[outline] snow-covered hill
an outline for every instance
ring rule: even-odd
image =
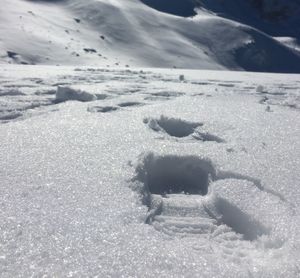
[[[160,11],[172,12],[162,6],[157,6],[158,1],[122,0],[68,0],[52,1],[2,0],[0,10],[0,62],[5,63],[11,63],[63,65],[93,65],[109,67],[128,66],[167,67],[205,69],[223,69],[280,72],[300,72],[300,55],[289,43],[286,47],[286,40],[276,39],[267,34],[242,23],[251,24],[247,16],[243,16],[244,21],[235,15],[240,11],[245,14],[245,10],[238,5],[233,9],[229,9],[232,5],[232,1],[225,1],[228,5],[220,8],[225,13],[226,9],[235,12],[229,16],[223,15],[233,20],[224,18],[217,8],[216,1],[196,1],[198,6],[197,15],[192,18],[187,18]],[[179,5],[180,9],[188,14],[193,6],[193,1],[176,1],[173,6]],[[152,9],[154,1],[156,9]]]
[[[200,71],[187,70],[117,69],[43,66],[1,65],[0,72],[0,277],[148,277],[287,278],[299,277],[300,253],[300,116],[300,76],[241,72]]]

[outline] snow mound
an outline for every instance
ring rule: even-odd
[[[63,102],[71,100],[74,100],[84,102],[92,101],[97,99],[97,97],[93,94],[77,89],[74,89],[70,87],[58,86],[56,94],[56,98],[55,101],[59,103],[59,102]]]

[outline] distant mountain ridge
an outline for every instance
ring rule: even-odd
[[[193,16],[197,14],[196,9],[200,9],[203,8],[224,17],[241,22],[241,23],[248,24],[272,35],[285,35],[283,36],[293,35],[299,38],[300,34],[300,0],[217,0],[141,0],[142,2],[151,7],[160,11],[180,16]]]

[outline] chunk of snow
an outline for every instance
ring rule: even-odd
[[[72,88],[70,87],[66,87],[58,86],[56,94],[56,101],[58,102],[62,102],[70,100],[75,100],[84,102],[96,100],[97,98],[95,95],[81,90]]]
[[[257,85],[256,92],[261,93],[265,92],[264,91],[264,87],[261,85],[259,85],[258,87]]]

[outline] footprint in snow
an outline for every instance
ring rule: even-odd
[[[235,87],[235,84],[225,83],[220,83],[216,85],[219,85],[217,86],[224,87],[229,87],[230,88]]]
[[[10,112],[12,113],[8,113],[6,114],[0,115],[0,122],[3,123],[7,123],[12,120],[14,120],[18,118],[23,116],[23,114],[19,112]]]
[[[22,92],[18,89],[13,88],[15,89],[1,90],[0,89],[0,94],[1,98],[3,96],[25,96],[26,94]]]
[[[91,107],[88,107],[87,110],[88,112],[95,113],[103,113],[112,112],[118,110],[118,107],[110,106],[95,106]]]
[[[237,174],[217,171],[211,161],[196,156],[158,155],[149,153],[140,157],[135,169],[136,173],[131,184],[132,188],[138,192],[142,199],[142,203],[148,207],[148,212],[144,222],[153,226],[156,230],[172,237],[205,239],[219,245],[220,249],[228,254],[240,253],[241,251],[249,251],[258,248],[255,242],[262,236],[269,236],[270,230],[257,217],[251,215],[224,193],[219,193],[218,188],[223,186],[228,191],[228,185],[234,197],[235,190],[239,189],[243,192],[250,192],[243,195],[245,199],[254,190],[260,192],[271,193],[255,183],[255,179]]]
[[[149,101],[167,101],[171,99],[164,97],[152,96],[148,96],[144,98],[144,100]]]
[[[126,107],[141,106],[145,104],[138,102],[130,101],[128,102],[124,102],[117,105],[120,107]]]
[[[150,96],[145,97],[145,100],[158,101],[166,100],[170,100],[170,99],[184,95],[183,93],[167,91],[159,91],[161,92],[151,93]]]
[[[158,156],[151,153],[144,156],[139,162],[136,168],[136,175],[133,180],[133,183],[141,193],[143,198],[143,203],[148,206],[149,210],[145,222],[154,226],[154,228],[167,234],[174,236],[181,236],[208,235],[220,233],[229,235],[236,240],[247,240],[251,241],[256,239],[262,235],[268,233],[268,230],[258,221],[224,198],[214,195],[210,187],[214,182],[225,178],[219,175],[210,160],[200,158],[196,156],[178,156],[174,155]],[[234,179],[234,176],[227,177]]]
[[[166,134],[170,137],[177,138],[189,138],[202,141],[213,141],[219,143],[226,142],[222,138],[200,130],[199,128],[205,124],[198,122],[191,122],[175,118],[166,117],[162,115],[159,119],[149,118],[144,118],[144,123],[148,125],[148,127],[157,132]]]
[[[162,97],[170,98],[174,97],[178,97],[184,95],[183,93],[175,92],[166,91],[163,91],[154,93],[150,94],[153,96]]]

